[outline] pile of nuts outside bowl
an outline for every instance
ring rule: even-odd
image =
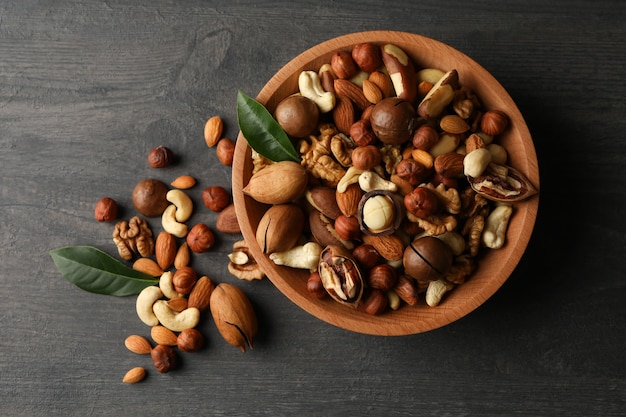
[[[515,214],[515,204],[536,194],[536,187],[520,172],[508,164],[507,149],[497,141],[509,126],[508,109],[484,108],[480,98],[460,81],[464,76],[453,69],[445,72],[437,68],[418,68],[400,47],[391,43],[364,42],[334,53],[330,61],[314,69],[304,69],[298,76],[298,91],[277,103],[274,113],[275,119],[292,139],[301,157],[300,162],[272,161],[253,151],[253,173],[243,190],[244,194],[268,206],[256,228],[256,242],[275,264],[308,271],[307,289],[311,297],[330,297],[339,303],[373,315],[425,303],[432,307],[439,305],[447,293],[471,278],[484,252],[505,246],[508,223]]]

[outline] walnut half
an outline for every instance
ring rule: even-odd
[[[134,216],[128,221],[123,220],[117,223],[112,235],[113,240],[117,247],[119,255],[124,259],[130,261],[134,255],[139,255],[143,257],[147,257],[153,255],[155,243],[152,232],[147,222],[138,216]]]

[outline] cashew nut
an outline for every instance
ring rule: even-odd
[[[298,80],[299,88],[301,95],[314,101],[321,112],[326,113],[330,111],[334,108],[336,101],[334,93],[325,91],[322,86],[319,75],[313,71],[302,71]]]
[[[480,148],[468,153],[464,158],[463,162],[464,170],[464,174],[474,178],[480,176],[484,171],[490,163],[492,158],[491,154],[487,148]]]
[[[349,185],[359,182],[359,177],[363,172],[363,171],[352,166],[351,165],[345,173],[341,178],[336,188],[339,193],[344,193],[347,189]]]
[[[159,324],[159,320],[155,315],[153,311],[153,306],[157,300],[158,300],[164,296],[160,288],[156,286],[150,286],[143,289],[139,294],[136,300],[136,311],[138,316],[143,323],[151,327]]]
[[[385,180],[379,175],[372,171],[365,171],[360,174],[358,180],[359,186],[363,191],[368,192],[374,190],[383,190],[393,192],[397,191],[397,185],[390,181]]]
[[[438,305],[442,299],[445,293],[454,288],[454,284],[442,279],[438,280],[432,281],[428,284],[425,297],[426,302],[429,306],[434,307]]]
[[[386,294],[388,299],[388,303],[389,307],[393,310],[397,310],[400,306],[401,302],[401,300],[399,296],[396,292],[396,291],[391,290],[386,292]]]
[[[485,225],[482,236],[482,241],[485,246],[494,249],[499,249],[504,245],[506,232],[513,209],[511,205],[506,204],[502,204],[493,209],[485,221]]]
[[[161,289],[162,293],[166,298],[170,299],[182,297],[183,295],[176,292],[172,283],[173,273],[172,271],[165,271],[161,276],[159,280],[159,288]]]
[[[188,329],[196,327],[198,325],[200,318],[200,312],[198,308],[190,307],[180,312],[176,312],[170,308],[165,300],[160,300],[154,303],[153,308],[154,315],[163,326],[175,332],[179,332]]]
[[[188,229],[187,225],[180,223],[176,220],[176,215],[177,209],[176,205],[172,204],[165,209],[162,215],[162,226],[165,231],[177,237],[182,238],[186,236]]]
[[[280,252],[275,252],[269,255],[269,257],[275,264],[287,266],[294,268],[314,270],[318,267],[320,255],[323,249],[317,242],[307,242],[306,244],[292,248],[286,251]]]
[[[465,240],[461,234],[455,231],[447,231],[437,236],[435,236],[445,242],[452,250],[453,254],[457,256],[461,255],[465,250],[466,246]]]
[[[183,191],[178,189],[174,189],[169,191],[166,195],[166,199],[176,206],[175,219],[179,222],[184,222],[189,219],[192,213],[193,209],[193,203],[190,197]]]

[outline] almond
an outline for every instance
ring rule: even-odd
[[[132,384],[137,383],[144,379],[146,375],[146,370],[142,367],[136,367],[131,369],[127,372],[123,378],[123,382],[125,383]]]
[[[172,310],[176,312],[180,312],[184,310],[188,307],[188,301],[186,298],[182,297],[177,297],[169,300],[167,302],[168,307]]]
[[[173,235],[167,232],[161,231],[157,237],[155,245],[155,254],[157,263],[161,269],[166,270],[173,264],[177,251],[176,245],[176,241]]]
[[[372,245],[383,258],[389,261],[396,261],[402,259],[404,251],[404,245],[401,239],[397,236],[392,234],[390,235],[378,235],[374,236],[363,234],[363,242]]]
[[[344,215],[349,217],[356,216],[358,209],[359,203],[362,197],[363,192],[358,184],[352,184],[347,187],[345,192],[336,192],[335,196],[338,206],[340,210]]]
[[[384,97],[390,97],[394,95],[393,85],[389,76],[384,73],[380,71],[374,71],[369,76],[368,80],[376,85],[380,90]]]
[[[234,204],[230,203],[232,204],[229,205],[219,213],[216,222],[216,228],[219,232],[233,234],[240,233],[241,231],[236,214]]]
[[[382,100],[383,94],[379,87],[375,84],[369,80],[365,79],[362,86],[364,95],[370,103],[375,104]]]
[[[152,350],[152,346],[148,340],[142,336],[138,335],[129,335],[125,340],[125,345],[127,349],[134,353],[139,354],[148,354]]]
[[[178,177],[173,181],[171,182],[171,186],[172,186],[179,189],[188,189],[193,187],[196,183],[196,182],[195,178],[189,175],[183,175]]]
[[[335,125],[340,132],[349,135],[351,126],[355,123],[355,113],[354,106],[351,100],[345,97],[341,96],[336,96],[336,104],[332,112],[333,120]]]
[[[217,143],[221,137],[223,129],[223,121],[220,116],[213,116],[207,120],[204,130],[204,138],[206,143],[208,147],[214,147]]]
[[[134,262],[132,267],[136,270],[144,273],[153,277],[157,277],[163,274],[163,270],[157,263],[157,262],[150,258],[139,258]]]
[[[440,126],[442,130],[448,133],[453,134],[461,134],[465,132],[471,128],[467,123],[467,122],[457,115],[447,115],[442,117],[440,121]]]
[[[351,100],[361,111],[370,106],[371,104],[365,96],[362,89],[352,82],[348,80],[342,79],[337,79],[334,83],[335,91],[337,95],[345,97]]]
[[[215,286],[209,277],[203,275],[196,283],[189,296],[188,307],[194,307],[202,312],[208,308],[212,291],[214,290]]]
[[[464,156],[455,152],[449,152],[437,156],[434,161],[434,167],[436,172],[440,175],[444,177],[451,178],[458,178],[463,176],[464,168],[463,162],[464,160]]]
[[[157,345],[174,346],[177,344],[177,336],[174,332],[167,328],[161,325],[151,327],[151,337]]]
[[[179,269],[188,265],[190,261],[190,251],[187,242],[183,242],[176,253],[174,261],[174,268]]]

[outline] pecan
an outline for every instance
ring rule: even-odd
[[[112,235],[114,241],[118,249],[119,255],[126,260],[131,260],[135,254],[144,257],[148,257],[153,254],[155,244],[152,232],[147,222],[138,216],[134,216],[128,221],[119,221],[116,225]]]
[[[362,276],[354,259],[344,248],[339,246],[329,245],[321,252],[318,271],[325,289],[332,298],[340,303],[356,307],[361,299],[363,294],[364,284]]]
[[[468,176],[468,180],[472,188],[478,193],[491,200],[503,202],[513,202],[523,200],[536,194],[537,191],[527,178],[514,168],[504,165],[500,165],[491,163],[482,174],[474,178]]]

